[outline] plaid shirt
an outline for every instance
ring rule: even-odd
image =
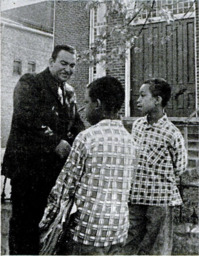
[[[132,132],[133,138],[137,144],[138,152],[138,164],[135,173],[134,181],[132,187],[131,202],[134,204],[138,204],[162,206],[169,205],[169,206],[180,205],[182,202],[176,183],[176,179],[181,173],[185,171],[187,163],[187,153],[184,144],[184,140],[179,130],[173,123],[169,121],[166,115],[165,115],[152,125],[148,124],[146,116],[138,119],[133,123]]]
[[[50,216],[54,212],[60,211],[62,207],[68,199],[70,195],[75,193],[75,203],[77,207],[77,212],[75,222],[75,226],[71,230],[74,241],[87,245],[92,245],[98,247],[108,246],[114,244],[122,243],[126,240],[129,226],[128,215],[128,200],[131,187],[131,183],[133,172],[133,162],[135,157],[134,148],[132,137],[125,129],[121,121],[117,120],[102,120],[97,124],[80,133],[76,138],[74,142],[69,156],[62,171],[59,176],[55,185],[51,192],[46,210],[42,221],[45,222]]]

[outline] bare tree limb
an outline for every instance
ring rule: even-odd
[[[154,7],[156,1],[154,0],[153,0],[150,10],[147,16],[143,25],[138,34],[138,38],[139,37],[143,30],[147,22]]]

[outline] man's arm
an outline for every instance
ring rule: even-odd
[[[69,155],[71,148],[70,144],[65,140],[61,140],[59,144],[56,146],[55,151],[60,157],[61,158],[65,158]]]
[[[71,124],[72,124],[70,128],[69,129],[68,136],[68,140],[70,144],[72,144],[74,140],[74,139],[79,133],[85,129],[85,126],[80,116],[80,115],[77,110],[77,106],[75,102],[74,105],[74,113],[75,111],[74,119],[73,119]]]
[[[54,151],[57,146],[61,141],[62,138],[53,130],[52,131],[50,127],[46,126],[43,120],[45,116],[45,110],[43,107],[43,103],[41,97],[41,89],[36,79],[35,75],[31,74],[26,74],[20,79],[14,91],[14,124],[15,128],[19,133],[26,134],[30,138],[34,138],[34,143],[38,145],[44,152]]]

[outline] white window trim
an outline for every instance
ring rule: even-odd
[[[96,10],[92,9],[90,11],[90,31],[89,46],[89,50],[91,46],[95,39],[95,29],[97,28],[104,27],[105,25],[104,23],[98,22],[96,25],[95,22],[95,11]],[[102,63],[98,64],[96,64],[96,70],[101,69],[102,73],[99,74],[98,71],[95,76],[94,73],[94,67],[89,67],[89,83],[93,81],[95,79],[99,77],[104,76],[106,75],[106,71],[105,64],[107,64],[103,61]]]
[[[90,30],[89,45],[89,50],[91,45],[94,41],[94,9],[91,9],[90,12]],[[89,82],[90,84],[93,80],[93,67],[89,66]]]
[[[197,56],[197,40],[199,40],[199,39],[196,38],[197,32],[196,23],[197,25],[196,12],[196,6],[194,2],[194,8],[195,12],[194,10],[195,15],[194,20],[194,38],[195,52],[194,50],[195,54],[195,105],[196,113],[196,117],[198,116],[197,111],[198,107],[199,109],[198,94],[198,87],[199,85],[197,84],[198,80],[198,74],[197,59],[199,56]]]
[[[174,15],[174,20],[184,19],[193,18],[195,17],[195,11],[191,12],[189,12],[184,16],[183,12],[182,14],[178,14]],[[154,17],[152,21],[151,19],[150,22],[145,23],[147,24],[156,23],[163,22],[167,21],[160,17]],[[137,22],[131,22],[131,25],[135,25],[133,26],[144,24],[146,19],[138,19]]]
[[[175,20],[182,19],[193,18],[195,15],[195,6],[194,0],[188,0],[189,4],[193,4],[193,8],[194,10],[192,11],[187,12],[185,16],[185,12],[173,14],[174,21]],[[164,18],[159,16],[154,16],[156,17],[149,17],[150,21],[150,23],[163,22],[166,20]],[[131,23],[133,25],[137,25],[145,23],[146,18],[138,17],[138,18],[135,23],[133,20]],[[177,9],[175,8],[171,8],[173,9],[169,11],[172,11],[177,10],[177,12],[179,8],[181,9],[182,7],[179,7],[177,4]],[[166,0],[162,0],[165,4],[164,8],[167,8],[168,3],[166,3]],[[141,0],[135,0],[134,3],[134,5],[132,0],[133,7],[134,6],[136,1],[139,2]],[[173,2],[169,4],[174,5],[175,3],[175,1],[177,2],[177,0],[172,0],[174,1]],[[129,7],[129,13],[132,9],[131,4]],[[185,8],[190,8],[190,6],[185,7],[183,6],[183,11],[184,9]],[[181,0],[182,1],[181,4],[183,4],[185,3]],[[180,0],[178,3],[179,4],[180,4]],[[151,4],[152,2],[152,0],[151,0]],[[160,3],[161,5],[163,4],[161,3]],[[156,14],[158,15],[157,12]]]
[[[125,117],[130,117],[130,107],[131,91],[131,78],[130,80],[131,72],[131,53],[130,55],[131,51],[130,47],[128,47],[128,42],[126,45],[126,51],[125,68]]]

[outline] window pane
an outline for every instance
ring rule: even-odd
[[[14,60],[13,65],[13,74],[16,75],[21,75],[22,71],[22,62],[19,60]]]
[[[36,68],[36,64],[33,62],[29,62],[28,65],[28,72],[33,73],[31,72],[35,72]]]
[[[148,11],[149,11],[152,4],[153,2],[153,9],[150,14],[150,17],[159,17],[160,15],[161,10],[164,9],[166,12],[167,10],[169,11],[175,15],[177,14],[181,14],[183,15],[188,10],[189,12],[193,12],[194,10],[194,8],[190,8],[189,10],[189,7],[193,6],[193,4],[195,0],[156,0],[154,3],[154,0],[136,0],[137,6],[139,6],[139,8],[144,7],[138,16],[138,18],[142,19],[146,19]],[[162,17],[161,17],[162,19],[164,18]]]

